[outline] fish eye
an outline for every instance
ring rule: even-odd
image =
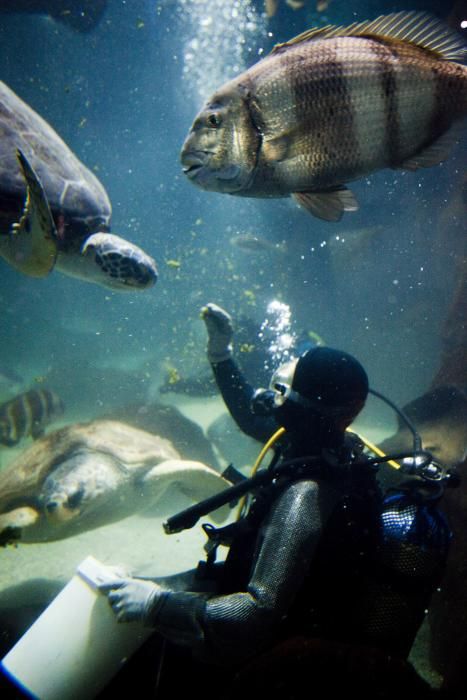
[[[208,126],[212,128],[217,128],[221,123],[221,118],[219,114],[220,113],[212,113],[208,116],[207,120]]]

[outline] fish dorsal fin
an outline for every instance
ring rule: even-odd
[[[271,53],[278,52],[289,46],[303,42],[321,39],[356,36],[373,37],[390,41],[400,41],[410,43],[428,51],[435,53],[438,57],[448,60],[461,60],[465,57],[467,50],[462,37],[438,18],[426,12],[404,11],[380,16],[374,20],[354,23],[346,27],[329,25],[321,28],[313,28],[284,43],[275,45]]]

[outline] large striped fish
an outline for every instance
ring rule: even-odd
[[[52,391],[45,389],[33,389],[18,395],[0,406],[0,444],[8,446],[14,446],[23,438],[30,436],[35,439],[42,434],[46,425],[63,413],[63,404],[60,398]]]
[[[358,209],[355,198],[345,184],[382,168],[403,168],[412,170],[437,164],[445,158],[454,137],[451,127],[467,114],[467,67],[455,62],[461,60],[466,50],[460,36],[438,19],[425,13],[400,12],[346,27],[328,27],[310,30],[283,44],[277,45],[269,55],[216,92],[195,119],[182,149],[181,160],[185,173],[192,182],[207,190],[252,197],[277,197],[293,195],[297,202],[315,216],[328,220],[339,220],[344,212]]]

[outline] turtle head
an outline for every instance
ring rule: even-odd
[[[110,456],[90,451],[84,449],[72,454],[63,460],[59,466],[52,471],[43,483],[39,499],[42,513],[50,525],[60,528],[79,530],[99,526],[108,500],[112,497],[119,484],[119,475]]]
[[[92,499],[92,485],[86,483],[77,473],[75,477],[71,473],[65,477],[60,474],[54,474],[48,477],[44,484],[40,498],[41,509],[48,522],[52,525],[56,526],[67,525],[73,520],[81,518],[86,511]]]
[[[43,504],[45,514],[48,520],[58,524],[66,522],[81,515],[81,507],[85,498],[86,491],[84,484],[76,484],[69,492],[59,489],[52,493],[45,499]]]
[[[81,253],[82,267],[88,280],[117,291],[125,291],[142,290],[154,285],[158,275],[155,261],[139,247],[114,234],[101,232],[89,236],[82,247]]]
[[[140,248],[133,244],[114,234],[102,232],[98,232],[91,235],[85,240],[80,250],[71,252],[59,250],[56,265],[56,269],[65,274],[88,282],[92,282],[114,291],[134,291],[146,289],[154,285],[157,280],[158,275],[155,261]]]

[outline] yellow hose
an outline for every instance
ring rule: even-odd
[[[285,428],[281,427],[276,431],[266,443],[260,452],[254,464],[252,469],[251,476],[254,476],[266,454],[269,449],[274,445],[278,438],[282,436],[286,432]]]
[[[365,446],[378,456],[382,457],[386,457],[387,455],[375,445],[368,440],[360,434],[356,433]],[[391,466],[396,469],[400,469],[400,464],[391,459],[386,462]],[[350,428],[345,429],[350,432],[355,432],[350,430]]]
[[[281,427],[276,431],[266,443],[261,450],[252,468],[251,477],[255,475],[268,451],[285,432],[285,428]],[[360,434],[356,433],[365,446],[375,454],[381,457],[386,457],[385,453],[367,439]],[[247,501],[247,494],[240,499],[237,515],[237,520],[241,517]],[[399,464],[393,460],[388,460],[387,463],[395,469],[400,469],[400,464]],[[347,428],[346,430],[350,432],[354,432]]]
[[[275,443],[285,432],[285,428],[281,427],[276,431],[266,443],[261,450],[252,468],[250,477],[254,476],[259,468],[265,456],[268,451]],[[244,495],[240,501],[237,513],[237,518],[238,520],[241,516],[244,508],[246,504],[247,499],[247,495]]]

